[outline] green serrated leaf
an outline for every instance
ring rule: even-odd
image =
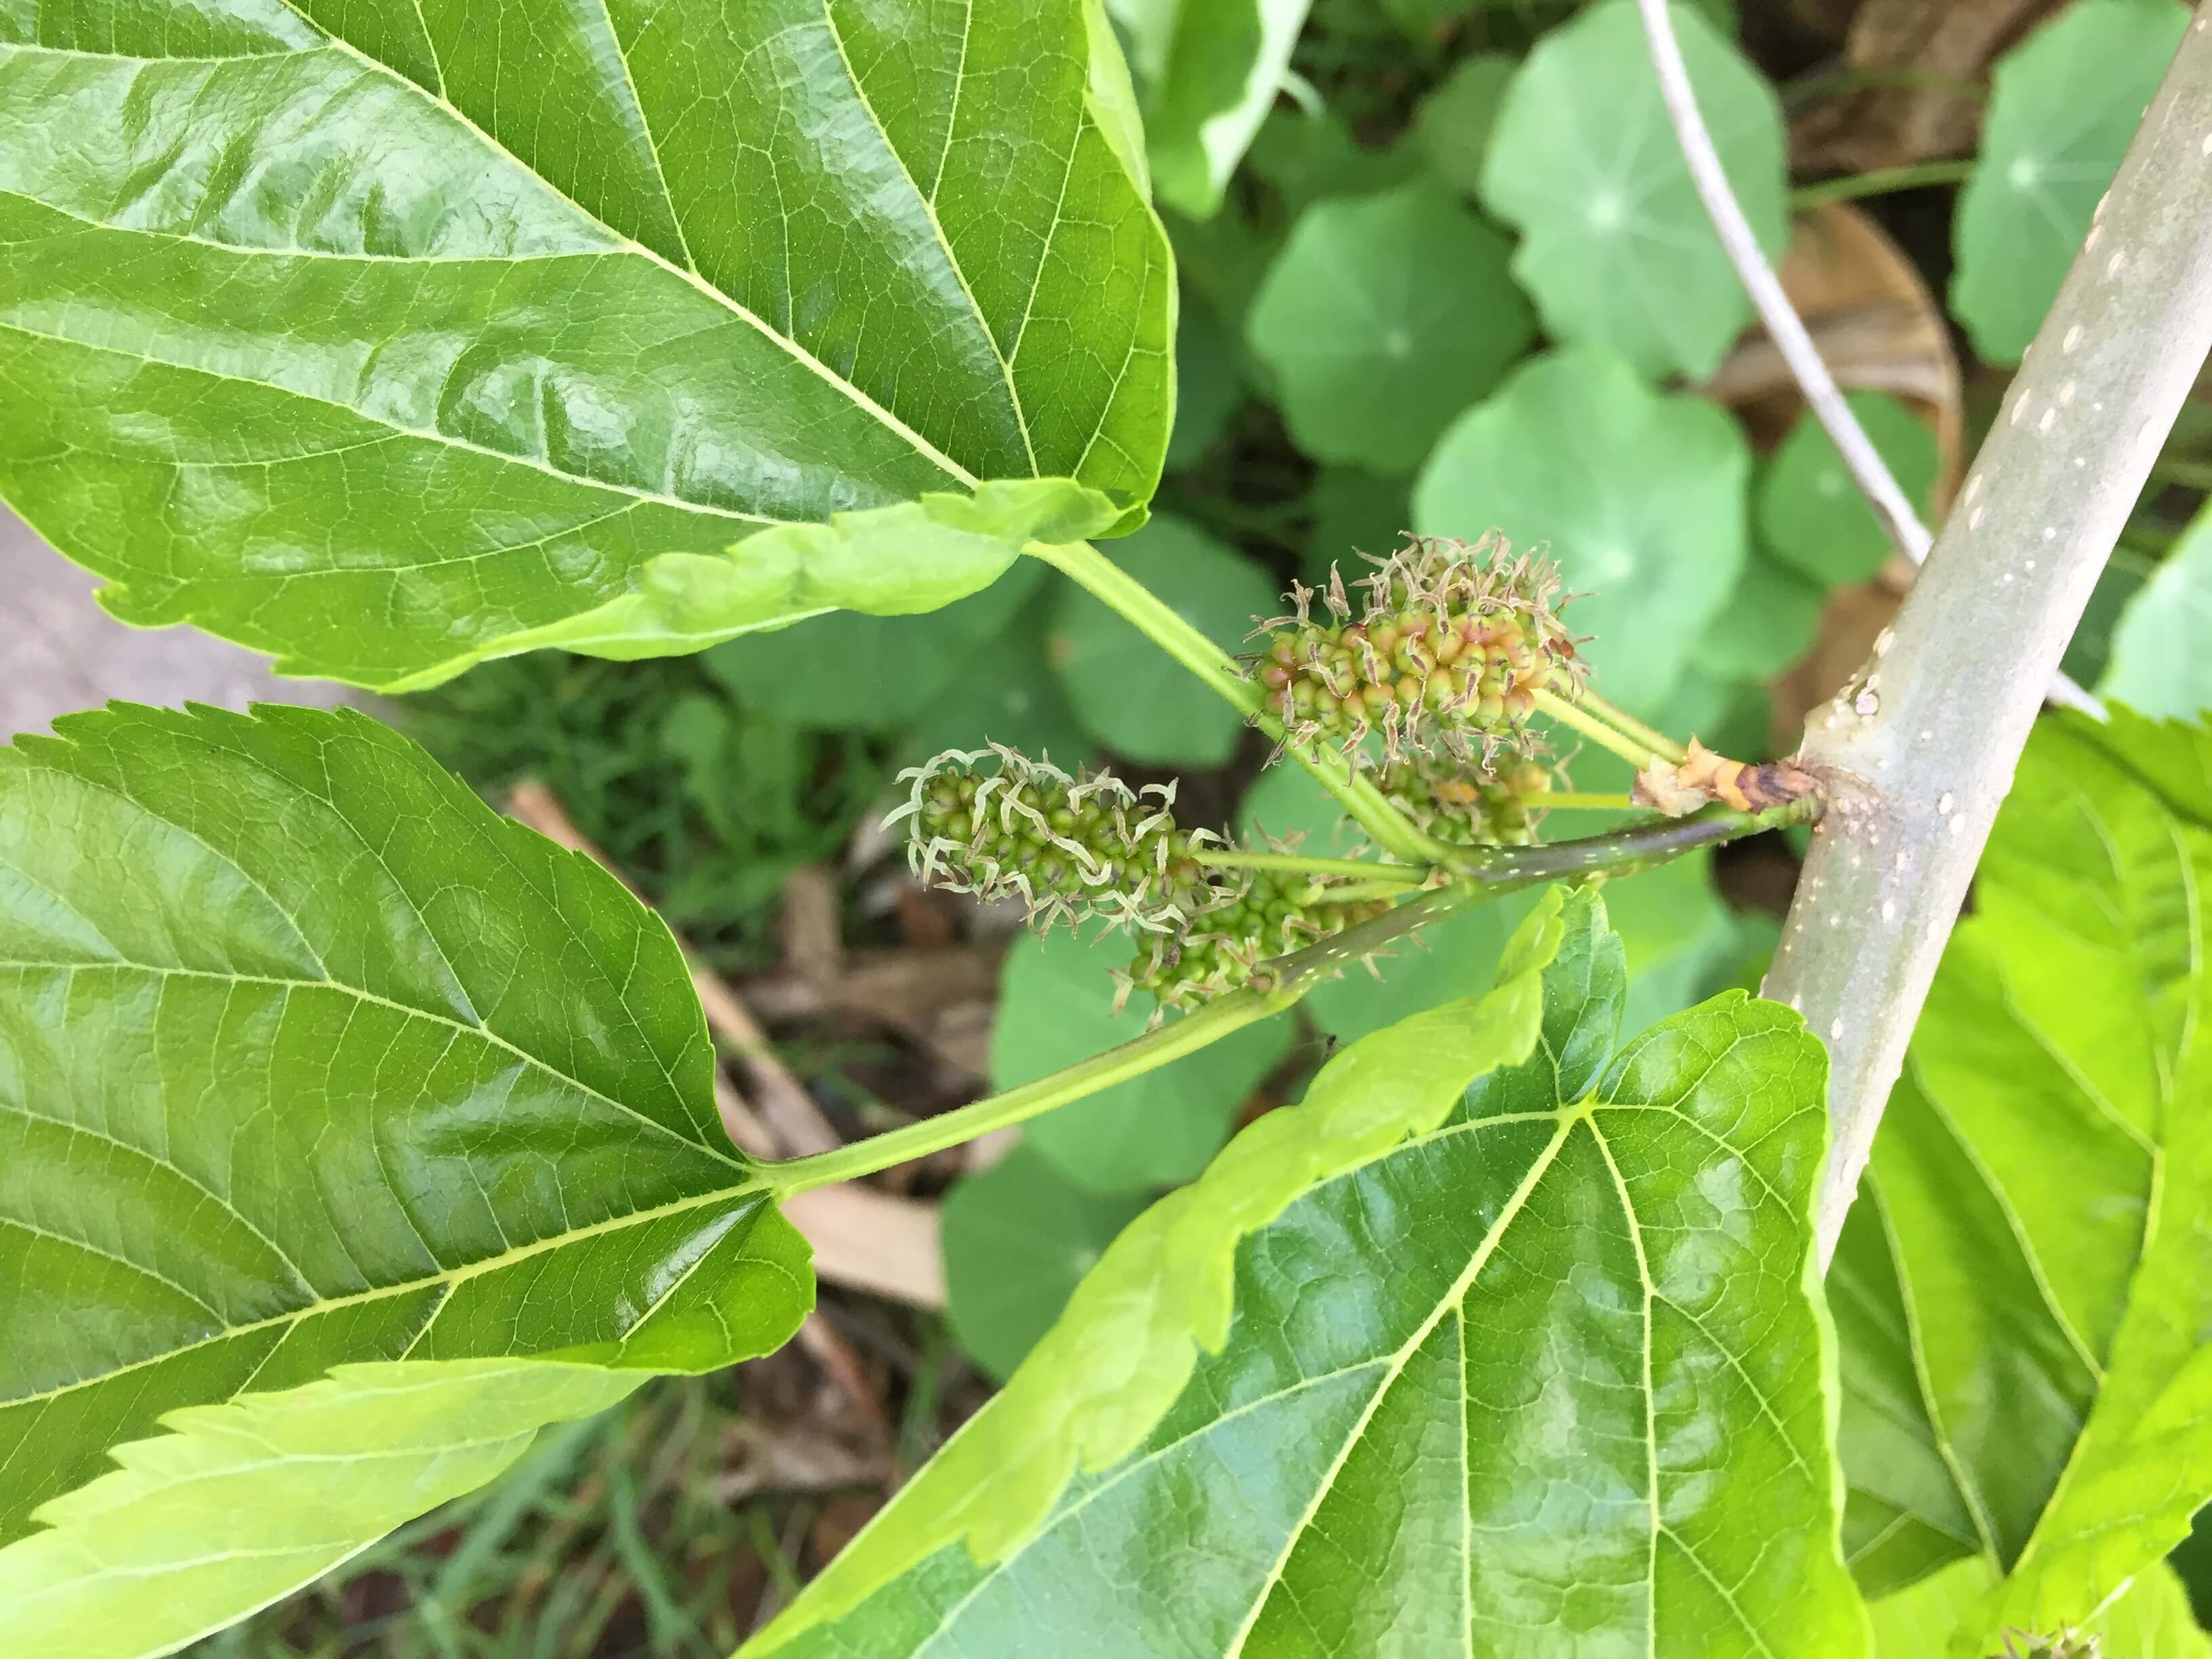
[[[834,611],[782,629],[714,646],[702,659],[709,672],[749,708],[765,710],[813,729],[899,730],[980,655],[996,657],[998,638],[1047,573],[1042,564],[1024,560],[992,586],[927,616],[882,617]]]
[[[1709,375],[1751,314],[1751,307],[1696,195],[1662,104],[1635,8],[1623,0],[1609,0],[1543,38],[1514,78],[1492,135],[1482,188],[1487,206],[1523,234],[1512,269],[1556,337],[1609,346],[1648,374]],[[1770,261],[1778,257],[1786,239],[1784,149],[1780,108],[1771,88],[1696,8],[1678,3],[1669,8],[1692,85],[1733,189]]]
[[[2124,703],[2147,716],[2191,720],[2212,707],[2212,654],[2204,647],[2212,636],[2212,506],[2204,507],[2154,571],[2127,602],[2112,635],[2111,658],[2097,689],[2103,698]]]
[[[1899,1585],[1960,1555],[1978,1554],[2013,1573],[1957,1638],[1960,1659],[1987,1651],[2005,1624],[2039,1629],[2083,1620],[2116,1587],[2166,1553],[2212,1490],[2212,1374],[2191,1361],[2195,1332],[2212,1321],[2212,1096],[2200,1032],[2212,995],[2197,895],[2212,876],[2212,822],[2182,804],[2203,775],[2204,734],[2159,727],[2121,709],[2108,730],[2071,718],[2045,721],[2031,742],[1979,869],[1975,908],[1948,948],[1830,1276],[1844,1358],[1841,1451],[1852,1488],[1854,1563],[1870,1588]],[[2181,754],[2176,795],[2129,757]]]
[[[56,545],[109,579],[108,607],[140,626],[190,621],[307,672],[392,689],[432,683],[473,661],[543,643],[628,656],[684,649],[835,605],[888,614],[933,607],[988,584],[1028,537],[1103,534],[1151,495],[1167,434],[1174,296],[1166,245],[1126,148],[1126,71],[1090,0],[981,0],[955,9],[915,0],[768,0],[572,9],[528,0],[490,12],[457,3],[158,0],[82,25],[18,8],[0,19],[0,121],[22,137],[0,151],[0,492]],[[959,504],[994,481],[1045,486],[1021,503]]]
[[[1489,144],[1510,85],[1518,68],[1516,60],[1502,53],[1476,53],[1462,60],[1441,85],[1422,100],[1415,112],[1414,133],[1434,172],[1460,191],[1471,196],[1480,193]]]
[[[1243,729],[1243,718],[1228,705],[1195,690],[1194,683],[1164,662],[1159,647],[1099,600],[1070,584],[1060,594],[1048,637],[1048,654],[1079,719],[1100,744],[1133,762],[1214,767],[1229,759]],[[1162,515],[1114,548],[1115,562],[1227,652],[1242,651],[1255,621],[1280,609],[1273,581],[1255,562],[1184,520]]]
[[[1270,1021],[1246,1027],[1166,1066],[1056,1109],[1028,1123],[1024,1143],[1080,1186],[1105,1194],[1145,1193],[1193,1178],[1220,1148],[1249,1092],[1285,1054],[1291,1036],[1283,1021]],[[1115,1014],[1113,970],[1127,967],[1137,947],[1119,930],[1087,940],[1066,931],[1021,939],[1006,958],[990,1057],[991,1085],[1003,1091],[1085,1060],[1143,1033],[1152,1012],[1148,997],[1138,996]]]
[[[1054,1163],[1028,1146],[1019,1146],[988,1170],[959,1181],[945,1198],[941,1211],[948,1322],[963,1349],[1002,1382],[1055,1322],[1080,1279],[1097,1264],[1115,1236],[1145,1208],[1142,1197],[1098,1194],[1069,1180]]]
[[[599,866],[501,817],[415,746],[358,713],[266,708],[256,716],[114,707],[0,750],[0,1318],[9,1339],[0,1351],[0,1542],[32,1531],[38,1507],[95,1479],[111,1448],[152,1435],[164,1413],[305,1383],[345,1362],[545,1357],[638,1370],[706,1370],[779,1346],[812,1304],[806,1247],[771,1205],[763,1171],[732,1148],[715,1114],[713,1052],[684,961],[666,928]],[[237,1613],[266,1599],[251,1574],[237,1580]]]
[[[1869,580],[1894,551],[1821,422],[1808,410],[1762,468],[1757,487],[1756,522],[1763,549],[1778,562],[1824,588]],[[1845,400],[1915,509],[1925,513],[1940,462],[1934,432],[1902,402],[1882,392],[1851,392]]]
[[[1041,1524],[998,1528],[971,1558],[943,1514],[969,1492],[987,1504],[1030,1486],[1003,1440],[1002,1395],[748,1653],[1163,1653],[1861,1654],[1865,1616],[1835,1548],[1836,1481],[1826,1441],[1825,1332],[1814,1295],[1810,1198],[1825,1147],[1823,1051],[1789,1010],[1731,995],[1614,1048],[1626,969],[1599,902],[1588,893],[1544,901],[1540,1038],[1469,1047],[1470,1007],[1454,1003],[1364,1039],[1323,1070],[1305,1107],[1269,1115],[1233,1144],[1181,1210],[1219,1251],[1222,1224],[1206,1206],[1237,1204],[1236,1296],[1212,1315],[1227,1345],[1200,1362],[1163,1419],[1149,1407],[1109,1456],[1091,1457]],[[1131,1293],[1118,1257],[1158,1231],[1159,1206],[1122,1237],[1049,1339],[1082,1346],[1033,1357],[1012,1388],[1059,1364],[1116,1385],[1139,1314],[1114,1330],[1098,1317]],[[1365,1118],[1358,1149],[1315,1146],[1352,1111]],[[1262,1150],[1277,1171],[1259,1201],[1242,1203]],[[1182,1253],[1164,1244],[1154,1284],[1175,1284]],[[1526,984],[1525,957],[1501,984]]]
[[[2155,0],[2078,0],[1996,63],[1977,167],[1960,197],[1954,232],[1956,262],[1950,303],[1984,360],[2002,365],[2020,362],[2057,293],[2188,24],[2188,9]]]
[[[1278,381],[1283,416],[1298,446],[1316,459],[1399,477],[1413,471],[1450,418],[1488,392],[1534,337],[1534,317],[1506,272],[1510,245],[1437,181],[1425,176],[1375,198],[1322,201],[1302,213],[1255,300],[1245,326],[1250,349]]]
[[[1569,590],[1579,595],[1565,617],[1577,633],[1595,636],[1587,651],[1599,690],[1631,708],[1662,709],[1707,625],[1720,613],[1747,561],[1746,490],[1752,461],[1736,423],[1709,403],[1653,392],[1620,357],[1583,347],[1547,355],[1522,368],[1490,400],[1468,411],[1445,433],[1413,486],[1414,526],[1425,533],[1473,538],[1495,526],[1522,549],[1547,543]]]
[[[2212,1638],[2197,1626],[2185,1588],[2172,1571],[2162,1565],[2151,1568],[2102,1613],[2074,1626],[2078,1636],[2096,1639],[2095,1659],[2206,1659],[2212,1655]],[[1995,1581],[1995,1572],[1984,1559],[1959,1561],[1903,1592],[1873,1602],[1869,1609],[1875,1630],[1874,1659],[1926,1659],[1941,1652]],[[2023,1642],[2014,1639],[2014,1652],[2026,1652]]]
[[[1130,40],[1133,65],[1142,85],[1147,147],[1156,191],[1161,201],[1194,218],[1206,218],[1219,208],[1224,186],[1276,99],[1310,0],[1105,0],[1109,10]]]
[[[0,1553],[0,1638],[11,1653],[69,1655],[71,1659],[136,1659],[174,1650],[336,1566],[393,1528],[493,1479],[527,1451],[541,1425],[590,1415],[621,1400],[646,1379],[643,1372],[535,1359],[349,1364],[306,1386],[177,1411],[164,1420],[170,1433],[116,1449],[119,1468],[44,1509],[47,1528]]]

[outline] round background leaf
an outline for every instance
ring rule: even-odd
[[[1097,745],[1084,729],[1046,657],[1045,641],[1056,596],[1040,592],[984,651],[972,653],[949,684],[920,714],[899,745],[902,764],[919,764],[949,749],[973,750],[997,742],[1072,771],[1096,759]]]
[[[1811,647],[1817,635],[1824,599],[1822,589],[1789,568],[1756,553],[1751,556],[1721,613],[1705,629],[1697,659],[1706,672],[1729,678],[1769,680],[1798,662]]]
[[[1165,462],[1170,469],[1185,467],[1201,458],[1224,430],[1244,398],[1236,340],[1207,306],[1186,291],[1180,307],[1176,342],[1176,405]]]
[[[1069,584],[1055,605],[1048,653],[1083,725],[1101,744],[1134,762],[1213,767],[1229,759],[1243,726],[1243,718],[1166,659],[1158,646],[1087,592]],[[1242,651],[1255,621],[1281,609],[1274,585],[1256,562],[1182,520],[1162,515],[1115,547],[1116,563],[1226,651]]]
[[[2101,695],[2150,715],[2191,720],[2212,705],[2212,505],[2206,506],[2149,580],[2126,605],[2113,636],[2110,664],[2099,687]]]
[[[1306,498],[1311,517],[1303,564],[1303,578],[1310,585],[1326,585],[1332,566],[1339,568],[1348,584],[1373,568],[1360,555],[1384,557],[1397,549],[1412,520],[1407,483],[1402,477],[1384,477],[1356,467],[1322,468]]]
[[[1423,532],[1473,538],[1494,525],[1522,548],[1548,542],[1569,591],[1583,595],[1565,612],[1574,631],[1595,636],[1585,653],[1596,669],[1596,688],[1609,698],[1664,718],[1663,700],[1738,580],[1747,558],[1746,490],[1751,457],[1736,424],[1710,404],[1653,393],[1619,356],[1583,347],[1550,355],[1522,369],[1496,397],[1465,415],[1445,434],[1414,486],[1414,526]]]
[[[1523,233],[1512,271],[1534,296],[1547,329],[1559,338],[1608,344],[1648,374],[1710,374],[1752,310],[1697,197],[1664,111],[1635,8],[1613,0],[1544,38],[1515,77],[1492,133],[1482,187],[1486,205]],[[1697,9],[1678,3],[1669,8],[1698,102],[1737,198],[1771,261],[1787,240],[1782,115],[1771,88]]]
[[[1435,172],[1457,189],[1471,196],[1480,192],[1486,150],[1508,88],[1518,65],[1504,54],[1478,53],[1462,61],[1449,76],[1422,101],[1415,114],[1414,134]]]
[[[779,629],[741,637],[708,649],[702,658],[708,672],[744,702],[818,728],[897,729],[950,682],[984,641],[1001,631],[1043,575],[1043,566],[1023,558],[994,584],[971,597],[929,614],[884,617],[836,611]]]
[[[1275,1019],[1253,1025],[1152,1073],[1048,1112],[1027,1125],[1024,1143],[1080,1186],[1101,1193],[1142,1193],[1188,1180],[1199,1172],[1224,1141],[1238,1110],[1252,1090],[1284,1054],[1291,1038],[1287,1023]],[[1112,970],[1127,965],[1136,948],[1119,930],[1088,941],[1063,928],[1046,936],[1024,935],[1006,959],[990,1057],[991,1086],[1003,1091],[1091,1057],[1143,1033],[1152,1010],[1149,999],[1137,995],[1120,1014],[1114,1013]]]
[[[1756,524],[1762,545],[1774,558],[1825,586],[1868,580],[1887,562],[1893,550],[1824,427],[1809,410],[1803,412],[1764,468],[1757,489]],[[1880,392],[1852,392],[1845,398],[1908,500],[1924,514],[1940,465],[1935,433],[1898,398]]]
[[[1115,1237],[1145,1206],[1144,1196],[1094,1194],[1068,1181],[1051,1162],[1024,1145],[990,1168],[957,1182],[943,1200],[941,1229],[948,1321],[957,1341],[990,1376],[1003,1382],[1056,1318],[1076,1285]]]
[[[2079,0],[2001,60],[1995,68],[1978,165],[1961,196],[1954,224],[1956,263],[1950,301],[1983,358],[1995,363],[2017,363],[2034,336],[2090,226],[2091,219],[2188,24],[2187,8],[2140,0]]]
[[[1450,417],[1486,392],[1533,337],[1533,318],[1507,272],[1507,240],[1462,205],[1443,184],[1425,176],[1382,196],[1358,201],[1323,201],[1302,215],[1260,289],[1247,322],[1247,340],[1279,381],[1283,416],[1299,447],[1317,459],[1400,475],[1413,471]]]

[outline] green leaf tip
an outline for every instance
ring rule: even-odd
[[[47,1528],[0,1552],[0,1651],[87,1659],[141,1659],[173,1651],[325,1573],[396,1527],[493,1479],[522,1454],[544,1424],[588,1416],[617,1401],[645,1381],[646,1373],[548,1361],[470,1360],[347,1364],[303,1387],[172,1412],[161,1419],[167,1433],[114,1449],[118,1468],[43,1506],[35,1516]]]
[[[762,1169],[732,1146],[714,1108],[713,1051],[685,963],[667,927],[603,869],[501,816],[415,744],[356,710],[152,708],[116,704],[0,748],[0,1329],[1,1575],[138,1551],[147,1583],[173,1570],[180,1606],[212,1607],[222,1583],[232,1618],[291,1584],[209,1572],[208,1551],[252,1565],[258,1475],[275,1510],[310,1501],[291,1455],[221,1466],[222,1501],[201,1526],[157,1530],[122,1500],[275,1396],[362,1364],[532,1361],[623,1374],[709,1370],[781,1346],[813,1304],[806,1244],[770,1204]],[[472,1468],[474,1434],[379,1499],[391,1512]],[[339,1497],[306,1577],[372,1539]],[[40,1616],[106,1630],[103,1596],[39,1601]],[[0,1644],[6,1652],[106,1652],[92,1636]],[[112,1448],[137,1443],[128,1480],[103,1474]],[[176,1413],[185,1439],[146,1437]],[[32,1532],[33,1511],[70,1535]]]
[[[865,1531],[744,1653],[763,1656],[848,1611],[879,1585],[963,1538],[979,1563],[1003,1558],[1037,1528],[1075,1472],[1100,1470],[1129,1454],[1160,1420],[1189,1378],[1200,1349],[1217,1352],[1227,1337],[1237,1246],[1316,1182],[1436,1125],[1479,1075],[1525,1060],[1536,1045],[1543,1015],[1542,972],[1561,949],[1571,904],[1587,926],[1595,897],[1549,889],[1514,938],[1491,992],[1437,1007],[1348,1046],[1322,1069],[1301,1105],[1266,1115],[1238,1135],[1197,1181],[1154,1204],[1115,1241],[1005,1389],[906,1489],[902,1508],[917,1521]]]

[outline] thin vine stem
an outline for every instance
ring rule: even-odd
[[[872,1174],[959,1145],[1148,1073],[1294,1005],[1315,986],[1394,941],[1447,916],[1552,880],[1635,875],[1694,850],[1817,816],[1820,801],[1809,797],[1757,815],[1714,808],[1683,818],[1649,820],[1592,837],[1536,846],[1456,849],[1449,884],[1412,897],[1394,908],[1297,952],[1260,964],[1249,985],[1091,1059],[984,1100],[833,1151],[765,1166],[766,1182],[778,1198]]]
[[[1679,765],[1688,759],[1686,748],[1670,737],[1642,721],[1586,686],[1581,690],[1577,701],[1581,706],[1607,721],[1636,741],[1648,746],[1658,757]]]
[[[1431,872],[1425,866],[1389,865],[1352,859],[1314,858],[1285,853],[1259,853],[1201,848],[1192,850],[1191,858],[1205,866],[1236,869],[1273,870],[1306,873],[1319,877],[1343,877],[1370,884],[1419,884],[1429,878]]]
[[[1063,572],[1116,612],[1279,744],[1287,741],[1281,724],[1267,711],[1259,688],[1240,671],[1235,660],[1164,602],[1086,542],[1056,545],[1032,542],[1024,550]],[[1452,849],[1426,835],[1382,795],[1371,781],[1356,773],[1340,755],[1321,744],[1287,745],[1286,753],[1326,789],[1383,850],[1407,862],[1432,862]]]
[[[1528,804],[1531,810],[1637,811],[1636,803],[1626,793],[1553,792],[1530,798]]]
[[[1789,202],[1792,212],[1807,212],[1830,203],[1849,201],[1904,190],[1963,183],[1971,178],[1977,164],[1972,157],[1874,169],[1861,173],[1816,182],[1791,191]]]

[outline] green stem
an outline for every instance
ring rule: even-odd
[[[766,1166],[767,1182],[778,1198],[860,1177],[939,1152],[1135,1078],[1292,1006],[1316,984],[1395,940],[1436,921],[1519,890],[1556,879],[1638,873],[1696,849],[1818,816],[1820,801],[1812,797],[1756,815],[1712,808],[1684,818],[1648,820],[1597,836],[1540,846],[1457,849],[1455,884],[1415,896],[1396,908],[1299,951],[1262,963],[1248,987],[1078,1065],[965,1107],[830,1152]]]
[[[1792,212],[1802,213],[1831,203],[1926,186],[1961,184],[1972,177],[1977,162],[1972,158],[1881,168],[1799,187],[1790,192],[1789,202]]]
[[[1679,765],[1688,759],[1686,749],[1663,732],[1646,724],[1585,686],[1577,698],[1581,706],[1607,721],[1637,742],[1648,745],[1654,754]]]
[[[1260,690],[1216,644],[1087,543],[1055,545],[1031,542],[1024,550],[1062,571],[1128,622],[1279,743],[1285,736],[1280,722],[1267,711]],[[1320,744],[1290,747],[1286,752],[1324,787],[1386,852],[1411,863],[1433,862],[1443,844],[1432,841],[1381,794],[1371,781],[1355,774],[1340,755]]]
[[[1382,864],[1351,859],[1310,858],[1293,854],[1255,853],[1200,848],[1191,854],[1199,864],[1212,867],[1290,871],[1321,877],[1342,877],[1370,883],[1420,884],[1431,872],[1427,866]]]
[[[1531,810],[1553,810],[1627,811],[1636,810],[1636,803],[1626,793],[1554,792],[1529,797],[1527,804]]]
[[[1665,757],[1647,743],[1637,742],[1584,708],[1547,690],[1536,689],[1533,693],[1536,708],[1628,762],[1640,771],[1663,761]]]

